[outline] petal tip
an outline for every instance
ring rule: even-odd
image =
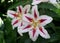
[[[50,36],[48,36],[44,39],[50,39]]]
[[[34,1],[33,0],[32,5],[36,5],[42,2],[40,1]]]

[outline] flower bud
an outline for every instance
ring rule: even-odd
[[[0,27],[4,24],[1,18],[0,19]]]

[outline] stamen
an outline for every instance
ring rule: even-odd
[[[38,23],[39,22],[35,22],[33,19],[32,25],[33,25],[35,29],[37,27]]]
[[[18,12],[18,14],[17,19],[20,20],[22,19],[22,14]]]

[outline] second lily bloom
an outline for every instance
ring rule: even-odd
[[[18,27],[18,32],[24,33],[27,32],[29,33],[29,37],[34,41],[36,41],[37,37],[38,39],[38,35],[39,35],[44,38],[46,39],[50,38],[50,36],[44,27],[46,25],[51,22],[52,22],[53,18],[49,16],[45,15],[43,15],[39,16],[38,8],[36,4],[35,6],[32,7],[32,12],[31,13],[33,14],[30,14],[26,15],[24,20],[27,22],[27,25],[20,27]]]

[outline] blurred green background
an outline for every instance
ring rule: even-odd
[[[42,3],[38,5],[39,9],[40,16],[41,15],[48,15],[52,17],[53,17],[53,22],[45,26],[45,27],[49,33],[51,37],[51,38],[47,40],[42,38],[42,37],[39,36],[37,40],[34,42],[30,39],[28,34],[26,32],[22,38],[17,32],[17,28],[13,30],[12,27],[11,23],[11,19],[6,17],[7,13],[6,15],[7,11],[7,10],[11,9],[9,10],[16,10],[16,8],[18,5],[22,5],[23,6],[27,4],[31,4],[32,0],[12,0],[14,1],[10,0],[0,0],[0,16],[4,23],[0,28],[0,43],[60,43],[60,9],[58,8],[57,7],[57,6],[52,5],[54,4],[48,3]],[[1,25],[1,24],[0,23],[0,25]]]

